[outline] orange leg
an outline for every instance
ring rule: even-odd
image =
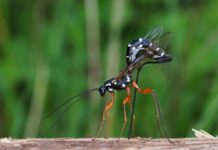
[[[137,91],[142,94],[152,94],[153,92],[154,91],[150,88],[143,89],[139,88],[139,87],[135,81],[133,81],[132,84],[134,88],[136,88]]]
[[[164,122],[162,114],[160,107],[160,106],[157,94],[156,93],[153,89],[149,88],[143,89],[139,88],[139,87],[135,81],[133,81],[132,84],[134,88],[136,88],[137,91],[142,94],[150,94],[152,95],[155,107],[158,124],[158,127],[160,131],[160,133],[162,137],[166,136],[167,140],[171,143],[175,143],[169,139],[167,134],[166,129],[164,125]],[[160,128],[161,123],[163,126],[163,133],[161,130],[161,126]]]
[[[106,105],[103,112],[101,124],[99,129],[97,133],[97,137],[98,137],[101,131],[105,121],[106,117],[106,115],[109,116],[109,111],[112,107],[114,103],[114,98],[115,94],[113,93],[111,93],[112,97],[111,99]]]
[[[136,88],[137,91],[142,94],[151,94],[153,97],[155,101],[155,106],[156,106],[156,100],[154,96],[154,91],[150,88],[143,89],[139,88],[139,87],[135,81],[133,81],[132,84],[133,87]],[[157,112],[158,111],[156,107],[154,108],[156,108],[156,113],[159,114],[159,112]],[[134,119],[134,118],[133,117],[133,119]],[[134,129],[134,128],[133,127],[133,129]]]
[[[127,95],[125,99],[123,101],[123,106],[124,120],[123,126],[121,131],[120,136],[121,136],[125,128],[127,120],[126,112],[125,105],[128,104],[129,104],[131,112],[132,112],[131,100],[130,89],[129,87],[126,88],[127,94]],[[135,120],[135,116],[133,119]]]

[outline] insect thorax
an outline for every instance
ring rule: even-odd
[[[118,79],[112,78],[106,81],[105,81],[103,85],[99,87],[99,93],[103,96],[107,90],[110,93],[114,92],[115,90],[119,91],[124,89],[126,88],[128,84],[132,82],[131,75],[126,75],[124,76],[120,79]]]

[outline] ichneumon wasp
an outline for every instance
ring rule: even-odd
[[[111,94],[111,99],[106,105],[103,111],[101,124],[97,134],[97,137],[101,131],[105,121],[106,117],[109,113],[109,111],[112,107],[114,103],[115,91],[126,90],[127,94],[122,103],[123,105],[124,123],[120,134],[121,136],[125,128],[127,119],[125,106],[128,104],[133,116],[134,110],[134,106],[132,109],[131,99],[130,84],[139,94],[150,94],[154,97],[156,111],[157,115],[161,115],[160,114],[159,102],[157,98],[157,95],[153,89],[149,88],[142,89],[138,86],[137,82],[140,69],[145,65],[151,63],[163,63],[168,62],[172,60],[171,58],[160,45],[159,41],[163,35],[163,31],[162,27],[157,27],[146,35],[144,38],[139,38],[128,44],[126,56],[127,65],[117,76],[106,81],[98,88],[94,88],[86,91],[78,95],[74,96],[67,100],[62,104],[55,109],[44,118],[46,118],[68,103],[74,100],[66,109],[65,111],[60,114],[61,115],[69,108],[77,102],[78,102],[78,98],[89,93],[94,91],[98,91],[101,96],[103,96],[107,93]],[[132,78],[132,74],[138,69],[137,79],[135,82]]]

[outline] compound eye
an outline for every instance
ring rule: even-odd
[[[100,88],[98,90],[101,96],[104,96],[106,92],[106,87],[104,86],[100,86]]]

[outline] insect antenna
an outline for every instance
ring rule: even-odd
[[[73,102],[68,106],[67,107],[60,115],[59,113],[59,117],[71,107],[79,101],[81,99],[77,99],[88,94],[95,91],[98,91],[98,88],[92,88],[94,89],[87,90],[81,93],[70,98],[65,101],[60,105],[55,108],[55,109],[50,112],[44,117],[43,118],[44,121],[46,119],[58,112],[58,110],[59,110],[63,107],[70,102]]]

